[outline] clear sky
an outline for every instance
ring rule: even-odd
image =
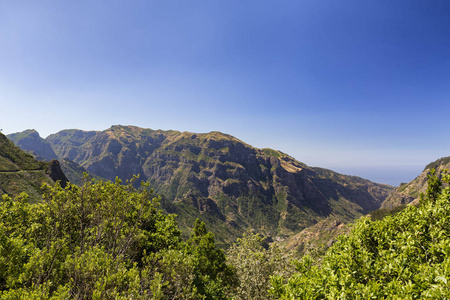
[[[311,166],[317,166],[394,185],[414,179],[428,163],[444,156],[450,156],[449,121],[450,87],[450,0],[367,0],[225,1],[221,0],[195,1],[113,1],[56,1],[37,1],[0,1],[0,126],[6,134],[34,128],[44,137],[63,129],[103,130],[115,124],[134,125],[146,128],[198,132],[221,131],[233,135],[254,146],[278,149]]]

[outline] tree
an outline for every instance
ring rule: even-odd
[[[227,260],[235,268],[237,276],[237,285],[233,292],[233,296],[237,299],[270,299],[274,297],[269,293],[270,285],[270,277],[273,275],[286,276],[290,276],[294,270],[289,256],[285,254],[280,246],[277,242],[272,243],[267,249],[263,246],[263,239],[258,235],[249,231],[242,236],[236,243],[231,246],[227,252]]]
[[[133,187],[133,180],[123,185],[119,179],[114,182],[92,181],[87,180],[81,187],[71,184],[66,187],[45,185],[42,203],[30,204],[25,193],[13,200],[6,195],[0,203],[0,299],[32,299],[224,299],[233,270],[227,266],[223,251],[216,248],[213,234],[207,231],[204,223],[197,220],[191,239],[187,242],[182,242],[174,215],[164,213],[158,208],[159,198],[152,198],[153,191],[143,182],[138,190]]]
[[[58,185],[52,186],[44,185],[43,202],[34,205],[27,202],[27,196],[23,195],[13,200],[6,195],[0,205],[0,237],[3,241],[0,251],[5,253],[0,262],[0,288],[7,294],[13,295],[15,290],[32,294],[34,290],[50,296],[62,294],[78,299],[132,297],[146,294],[141,291],[139,270],[144,258],[150,253],[178,247],[180,243],[179,232],[173,215],[167,215],[158,209],[158,198],[151,198],[152,191],[145,182],[139,190],[133,189],[133,180],[122,186],[120,179],[115,182],[88,181],[82,186],[68,185],[65,189]]]
[[[226,297],[227,287],[233,283],[233,269],[226,264],[225,254],[222,249],[217,249],[215,243],[214,234],[206,230],[206,225],[198,219],[196,219],[194,228],[191,237],[188,241],[189,252],[193,256],[194,262],[194,275],[195,277],[193,282],[199,293],[203,295],[208,299],[225,299]]]

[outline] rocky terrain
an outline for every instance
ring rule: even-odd
[[[231,136],[218,132],[199,134],[187,132],[153,130],[130,126],[113,126],[107,130],[99,131],[64,130],[50,136],[46,139],[59,159],[67,159],[76,163],[89,172],[113,181],[116,176],[123,180],[129,179],[135,174],[140,174],[140,180],[149,181],[157,194],[162,195],[161,205],[165,210],[179,215],[179,223],[187,229],[197,217],[205,221],[215,233],[219,241],[226,244],[240,235],[249,227],[253,228],[267,236],[280,237],[290,236],[325,219],[336,216],[345,223],[378,208],[393,190],[391,186],[374,183],[358,177],[344,175],[325,169],[310,167],[279,151],[268,149],[257,149]]]
[[[450,169],[450,157],[443,157],[427,165],[422,172],[422,173],[409,183],[401,184],[383,203],[381,207],[387,209],[391,209],[397,206],[412,203],[418,203],[419,198],[421,193],[424,193],[427,189],[427,176],[430,172],[431,168],[436,170],[436,175],[441,176],[443,171]]]

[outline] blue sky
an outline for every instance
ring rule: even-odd
[[[278,149],[311,166],[317,166],[394,185],[414,179],[426,164],[443,156],[450,156],[449,122],[450,84],[450,2],[446,0],[422,1],[353,0],[241,1],[43,1],[0,1],[0,103],[2,112],[1,127],[6,134],[34,128],[44,137],[63,129],[103,130],[117,124],[195,132],[220,131],[231,134],[254,146]]]

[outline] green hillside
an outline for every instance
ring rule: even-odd
[[[229,135],[218,132],[199,134],[187,132],[153,130],[130,126],[113,126],[107,130],[99,131],[64,130],[50,136],[46,139],[60,160],[66,158],[78,164],[92,174],[111,180],[117,177],[123,180],[129,179],[135,174],[140,174],[140,181],[148,181],[158,194],[164,195],[161,205],[168,212],[177,213],[184,236],[187,236],[191,225],[197,217],[206,222],[216,234],[219,243],[227,244],[239,236],[248,228],[253,228],[267,236],[283,238],[299,232],[305,228],[331,216],[338,216],[342,221],[347,222],[378,208],[393,189],[389,186],[375,183],[356,177],[342,175],[329,170],[310,167],[279,151],[268,149],[257,149]]]
[[[38,201],[41,197],[41,185],[44,183],[53,184],[54,182],[49,175],[49,163],[36,160],[32,155],[26,153],[16,146],[4,135],[0,133],[0,195],[5,194],[13,196],[16,196],[25,191],[30,197],[32,201]]]

